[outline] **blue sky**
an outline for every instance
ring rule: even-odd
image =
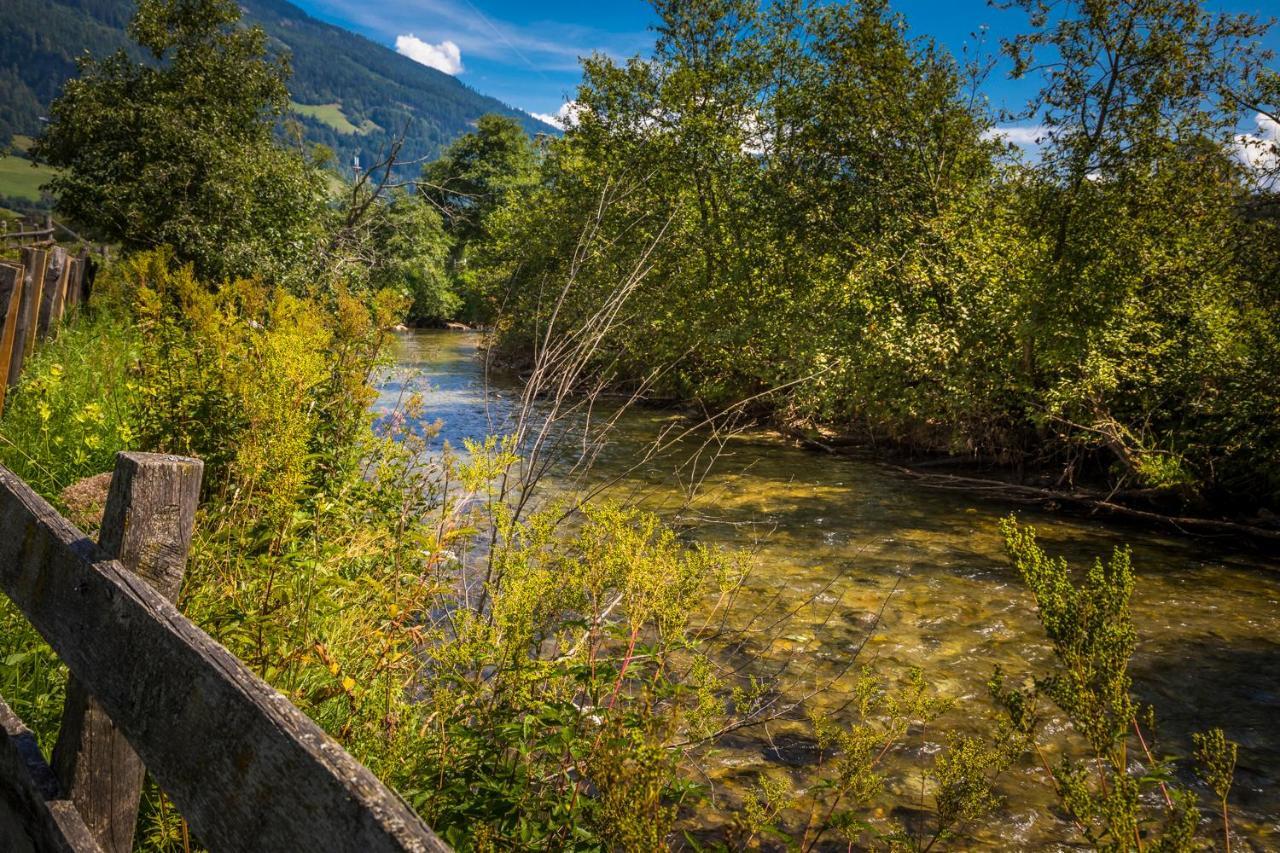
[[[647,53],[653,42],[651,6],[641,0],[422,0],[295,0],[314,16],[355,31],[457,77],[476,90],[534,114],[554,115],[572,95],[579,79],[578,57],[600,50],[619,59],[638,53]],[[995,8],[983,0],[896,0],[894,7],[905,15],[913,33],[932,36],[958,55],[962,51],[998,54],[999,38],[1018,32],[1026,23],[1022,11]],[[1034,80],[1010,81],[1003,65],[990,76],[984,90],[995,108],[1017,110],[1038,87]],[[1259,14],[1264,17],[1280,15],[1280,0],[1210,0],[1211,9]],[[1280,54],[1280,32],[1272,32],[1267,45]],[[985,26],[983,41],[973,38]]]

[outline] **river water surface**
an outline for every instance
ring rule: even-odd
[[[1275,560],[1242,549],[927,488],[871,462],[814,454],[764,431],[730,438],[692,501],[671,453],[631,471],[646,446],[674,417],[669,411],[633,410],[624,416],[592,471],[597,480],[619,477],[611,496],[656,510],[692,539],[752,551],[754,568],[737,608],[768,617],[793,616],[776,641],[760,651],[768,661],[796,661],[786,671],[785,690],[797,696],[836,680],[811,703],[819,712],[838,714],[847,698],[850,655],[888,674],[920,666],[932,686],[958,703],[930,732],[914,733],[894,769],[890,788],[896,802],[910,801],[921,788],[921,759],[939,749],[946,730],[983,730],[991,715],[986,685],[996,664],[1017,675],[1046,660],[1048,651],[1029,596],[1004,558],[997,521],[1012,512],[1035,526],[1046,549],[1080,566],[1129,543],[1139,580],[1132,605],[1140,642],[1131,667],[1137,698],[1155,706],[1163,751],[1185,756],[1192,732],[1218,725],[1241,746],[1232,805],[1241,849],[1280,850],[1280,574]],[[517,389],[499,382],[487,388],[474,334],[414,331],[397,337],[397,369],[384,379],[378,407],[388,408],[409,385],[425,389],[427,416],[444,422],[441,441],[503,433]],[[1068,837],[1044,807],[1051,797],[1038,770],[1020,767],[1006,775],[1007,804],[997,820],[976,834],[984,846],[1006,849],[1055,849]],[[711,774],[732,801],[735,782],[768,764],[802,770],[814,752],[800,724],[777,723],[732,737],[710,758]]]

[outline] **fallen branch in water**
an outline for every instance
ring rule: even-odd
[[[1173,516],[1116,503],[1100,494],[1078,489],[1067,491],[1011,483],[1000,480],[920,471],[910,467],[883,462],[879,464],[932,488],[959,490],[984,496],[1023,501],[1050,501],[1069,504],[1115,515],[1173,527],[1180,532],[1193,535],[1243,535],[1272,542],[1280,542],[1280,530],[1217,519],[1187,516]],[[828,453],[846,455],[843,451],[793,428],[777,427],[779,432],[807,447]]]
[[[1185,533],[1241,534],[1273,541],[1280,541],[1280,531],[1230,521],[1197,517],[1172,516],[1119,504],[1091,493],[1078,490],[1067,492],[980,478],[918,472],[906,467],[884,463],[886,466],[935,488],[955,488],[970,491],[979,490],[1005,496],[1070,503],[1123,516],[1169,525]]]

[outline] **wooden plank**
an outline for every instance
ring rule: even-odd
[[[38,310],[41,290],[48,258],[48,253],[44,250],[27,247],[21,250],[22,265],[25,270],[22,299],[18,322],[16,326],[16,338],[8,378],[9,385],[15,384],[20,377],[25,361],[30,358],[34,350],[35,320]]]
[[[82,248],[75,259],[76,264],[72,272],[72,276],[69,282],[66,301],[68,306],[75,306],[80,304],[84,279],[88,263],[87,249]]]
[[[99,262],[90,255],[86,253],[84,268],[77,297],[77,303],[83,305],[87,304],[91,298],[93,286],[99,269]],[[105,247],[101,250],[105,260],[106,252]]]
[[[82,249],[73,260],[73,263],[68,276],[68,285],[64,300],[65,311],[77,304],[76,297],[80,279],[83,274],[84,262],[84,253]]]
[[[11,232],[3,235],[4,240],[17,239],[21,240],[34,237],[51,238],[54,232],[52,228],[41,229]]]
[[[180,590],[198,504],[203,463],[199,460],[175,456],[127,452],[118,454],[99,535],[99,546],[105,556],[118,560],[123,568],[143,578],[172,603]],[[108,853],[130,853],[145,774],[143,763],[97,701],[91,698],[74,674],[69,680],[61,727],[52,760],[55,774],[99,845]]]
[[[0,700],[0,850],[12,853],[101,853],[71,801],[61,795],[54,774],[45,762],[33,734],[4,702]]]
[[[48,336],[53,318],[56,296],[64,282],[69,257],[66,249],[58,245],[49,250],[49,258],[43,283],[37,320],[36,339],[42,341]]]
[[[77,262],[76,259],[68,256],[65,262],[63,272],[59,280],[53,296],[49,320],[49,328],[52,329],[60,324],[64,314],[66,297],[70,280]]]
[[[198,839],[213,851],[312,850],[359,853],[449,850],[405,804],[292,704],[178,612],[160,593],[110,559],[9,470],[0,467],[0,585],[108,713],[191,825]]]
[[[0,264],[0,307],[4,310],[3,325],[0,329],[0,415],[3,414],[5,400],[9,384],[8,379],[11,359],[14,351],[18,321],[22,299],[24,270],[21,266]]]

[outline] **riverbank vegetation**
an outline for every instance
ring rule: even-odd
[[[1000,46],[1018,74],[1043,73],[1046,85],[1019,119],[1033,123],[1038,145],[1028,153],[1006,143],[980,91],[990,65],[983,54],[955,57],[927,39],[911,35],[888,3],[831,4],[718,2],[660,3],[655,55],[618,62],[599,55],[586,61],[572,126],[544,151],[540,184],[487,216],[487,239],[470,250],[468,277],[498,328],[497,348],[514,362],[529,358],[553,316],[561,330],[574,329],[619,293],[633,268],[644,275],[626,294],[626,320],[602,340],[596,371],[624,388],[660,371],[651,394],[719,406],[764,393],[763,412],[784,423],[821,427],[876,447],[956,456],[1047,475],[1050,486],[1095,485],[1111,495],[1178,512],[1265,514],[1280,507],[1275,365],[1280,363],[1280,238],[1274,213],[1275,150],[1261,139],[1241,153],[1240,121],[1275,113],[1276,78],[1257,42],[1265,22],[1210,13],[1193,0],[1059,4],[1050,15],[1028,1],[1026,31]]]
[[[494,311],[503,351],[532,353],[535,386],[564,403],[583,384],[639,384],[713,402],[756,397],[791,417],[863,426],[871,436],[1008,455],[1042,446],[1083,473],[1105,446],[1155,485],[1208,494],[1220,472],[1257,458],[1250,432],[1226,448],[1209,441],[1225,404],[1262,436],[1273,389],[1245,381],[1265,374],[1274,297],[1260,277],[1237,289],[1235,257],[1209,256],[1196,240],[1226,222],[1265,260],[1271,232],[1222,205],[1248,202],[1229,159],[1206,143],[1138,162],[1128,141],[1076,155],[1088,170],[1068,195],[1037,166],[1009,162],[963,94],[963,69],[930,46],[907,41],[887,8],[660,3],[659,62],[588,62],[583,119],[562,141],[535,150],[495,119],[428,168],[421,192],[397,192],[387,163],[331,193],[320,156],[300,153],[274,131],[286,104],[284,68],[224,0],[143,0],[131,32],[161,63],[93,59],[59,102],[37,151],[64,170],[54,186],[61,211],[125,251],[96,281],[92,300],[37,353],[0,419],[0,460],[92,530],[94,480],[122,449],[183,453],[205,460],[202,502],[179,607],[398,791],[446,840],[462,849],[869,848],[895,850],[961,849],[982,842],[1010,777],[1049,790],[1062,838],[1107,850],[1189,850],[1230,833],[1234,745],[1214,729],[1170,757],[1156,750],[1150,716],[1131,696],[1128,666],[1137,639],[1128,606],[1135,582],[1127,551],[1074,572],[1010,519],[1004,530],[1011,560],[1036,603],[1053,660],[1030,671],[991,679],[1000,719],[928,751],[914,741],[957,707],[920,672],[874,672],[848,650],[849,714],[805,719],[804,698],[767,653],[785,622],[730,617],[753,561],[679,536],[651,514],[601,501],[535,500],[544,427],[454,450],[440,447],[421,400],[410,395],[375,420],[370,410],[390,328],[408,315],[445,316],[465,294],[473,311]],[[49,747],[66,675],[20,614],[0,607],[0,692]],[[780,719],[807,726],[815,761],[751,771],[741,787],[721,791],[706,771],[726,736]],[[138,838],[145,850],[187,850],[193,843],[172,806],[153,790]],[[1211,382],[1178,443],[1162,413],[1183,404],[1209,353],[1230,401]],[[1058,291],[1096,288],[1096,331],[1068,321]],[[1163,212],[1166,232],[1117,230],[1137,193]],[[1155,366],[1182,365],[1169,388],[1129,361],[1140,339]],[[1076,211],[1049,232],[1023,205]],[[904,795],[888,783],[901,764],[912,767],[920,789]],[[1128,233],[1148,249],[1137,258],[1111,244]],[[1183,191],[1191,181],[1212,191],[1198,207]],[[1120,450],[1096,440],[1114,418]],[[1047,408],[1092,430],[1058,429]],[[1152,95],[1163,111],[1179,78]],[[1082,347],[1097,356],[1062,375]],[[1181,350],[1168,339],[1176,322],[1188,333]],[[1248,494],[1266,495],[1266,465]],[[1173,221],[1187,242],[1165,245]],[[1196,33],[1196,17],[1165,34]]]
[[[935,693],[923,673],[862,673],[853,680],[853,720],[813,718],[817,765],[764,773],[736,812],[702,778],[719,739],[732,732],[805,713],[783,680],[743,645],[769,645],[772,632],[725,620],[750,568],[749,557],[681,542],[653,516],[607,504],[586,505],[570,526],[560,504],[529,510],[509,487],[519,460],[512,445],[494,439],[459,456],[436,453],[415,399],[375,423],[367,411],[386,329],[405,305],[386,291],[368,301],[298,296],[248,279],[211,288],[165,252],[135,254],[105,275],[91,308],[41,351],[4,415],[1,459],[65,508],[83,512],[83,478],[107,469],[120,448],[180,452],[206,460],[204,494],[180,605],[184,612],[292,700],[405,797],[446,839],[464,849],[657,849],[676,841],[747,848],[785,837],[810,850],[835,840],[893,850],[968,844],[1002,801],[995,783],[1014,766],[1035,767],[1048,721],[1067,718],[1103,775],[1083,773],[1075,750],[1043,773],[1085,841],[1100,848],[1137,849],[1161,827],[1167,849],[1194,849],[1197,791],[1177,784],[1171,759],[1125,751],[1144,739],[1126,670],[1135,640],[1127,603],[1135,582],[1125,552],[1094,568],[1077,588],[1065,563],[1045,557],[1028,529],[1007,528],[1010,552],[1034,596],[1059,663],[1022,688],[996,674],[992,688],[1010,715],[984,738],[957,737],[917,767],[929,790],[927,820],[906,824],[886,813],[891,758],[913,754],[906,735],[939,720],[955,703]],[[59,720],[65,672],[16,611],[6,605],[0,620],[5,697],[49,745]],[[145,849],[180,850],[189,842],[179,815],[154,791],[139,836]],[[1234,747],[1217,731],[1200,741],[1201,761],[1225,805]]]

